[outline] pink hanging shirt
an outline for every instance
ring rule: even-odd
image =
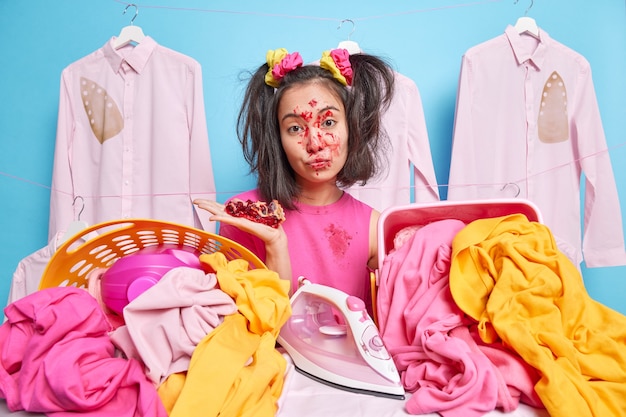
[[[529,199],[539,207],[545,224],[551,229],[560,249],[577,265],[584,259],[588,267],[625,265],[626,261],[620,204],[593,84],[590,65],[583,56],[553,39],[542,29],[539,33],[540,39],[518,33],[510,24],[503,34],[469,49],[463,56],[458,93],[449,181],[448,200],[518,197]],[[584,205],[581,210],[581,174],[585,177]]]
[[[77,219],[93,224],[109,220],[136,217],[157,219],[179,223],[212,231],[214,227],[207,212],[195,209],[192,202],[195,198],[215,199],[215,189],[207,130],[203,95],[201,66],[194,59],[159,45],[149,36],[136,46],[129,45],[116,49],[112,46],[115,36],[101,48],[71,64],[62,71],[60,97],[50,205],[49,237],[66,229],[69,223]],[[83,204],[75,201],[76,197],[82,197]]]

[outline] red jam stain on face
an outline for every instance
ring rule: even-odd
[[[323,148],[328,147],[331,151],[334,156],[339,155],[339,139],[335,133],[327,132],[319,135],[320,140],[323,144]],[[327,110],[324,114],[318,117],[316,124],[319,128],[328,118],[333,118],[334,114],[331,110]]]
[[[300,117],[305,121],[308,123],[312,120],[313,116],[312,112],[310,111],[303,111],[300,113]]]
[[[334,224],[330,224],[324,230],[327,238],[329,246],[334,256],[339,259],[344,258],[346,253],[349,248],[352,237],[348,234],[346,230]]]
[[[337,150],[339,146],[339,141],[335,134],[328,134],[327,137],[331,140],[326,143],[330,146],[332,146],[333,150]],[[331,110],[327,110],[324,115],[324,119],[333,118],[334,114]]]
[[[333,158],[340,155],[340,139],[336,133],[330,131],[336,122],[329,125],[327,123],[334,118],[334,112],[327,107],[317,110],[318,102],[314,97],[307,103],[310,108],[309,110],[302,110],[298,104],[293,109],[292,114],[297,115],[302,121],[299,132],[300,141],[298,142],[308,154],[315,157],[315,161],[311,165],[315,171],[320,171],[329,168],[333,162]]]
[[[303,119],[306,123],[310,123],[313,117],[313,114],[311,110],[301,110],[299,106],[296,106],[293,110],[293,114],[298,116]]]

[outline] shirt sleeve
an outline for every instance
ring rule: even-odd
[[[626,264],[626,252],[624,246],[623,228],[620,204],[598,105],[592,79],[590,67],[582,73],[580,96],[576,99],[577,106],[574,110],[575,129],[573,133],[576,137],[577,150],[585,180],[583,234],[583,257],[588,267],[618,266]]]
[[[190,129],[190,146],[189,150],[190,170],[190,205],[195,211],[195,215],[204,230],[211,233],[215,232],[215,223],[209,220],[210,214],[204,210],[198,209],[192,204],[193,200],[198,199],[216,200],[216,191],[207,129],[201,68],[197,62],[188,82],[188,121]]]
[[[439,196],[436,178],[424,113],[423,107],[419,90],[414,82],[410,82],[407,86],[408,92],[406,99],[407,118],[408,122],[407,138],[409,157],[414,167],[414,179],[415,193],[414,198],[416,202],[422,203],[439,201]]]
[[[71,166],[71,149],[75,133],[75,117],[71,103],[70,76],[67,69],[62,72],[60,90],[56,140],[53,161],[53,168],[50,201],[49,227],[48,240],[52,239],[58,232],[65,230],[71,221],[76,219],[73,206],[74,190]]]
[[[477,183],[477,178],[473,177],[480,171],[476,169],[474,162],[474,151],[475,147],[470,145],[473,143],[472,136],[473,131],[471,111],[472,107],[471,98],[471,62],[466,54],[462,59],[457,94],[454,127],[447,195],[447,199],[452,200],[456,200],[473,199],[478,197],[474,187],[468,187],[467,185]]]

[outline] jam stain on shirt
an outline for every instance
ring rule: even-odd
[[[354,238],[348,234],[346,230],[334,224],[330,224],[324,230],[327,237],[330,248],[336,259],[343,259],[350,245],[350,241]]]

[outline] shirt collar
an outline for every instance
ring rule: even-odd
[[[512,48],[514,54],[519,65],[527,61],[531,61],[539,71],[544,63],[547,46],[546,46],[550,39],[549,34],[539,28],[539,42],[535,48],[535,44],[530,42],[524,42],[523,35],[519,34],[513,26],[508,25],[505,30],[505,34]]]
[[[113,42],[117,38],[113,37],[103,46],[104,55],[112,69],[115,73],[119,73],[124,63],[128,64],[133,70],[139,74],[143,71],[149,60],[152,53],[157,45],[156,41],[147,35],[142,41],[127,52],[121,53],[125,47],[118,50],[113,47]]]

